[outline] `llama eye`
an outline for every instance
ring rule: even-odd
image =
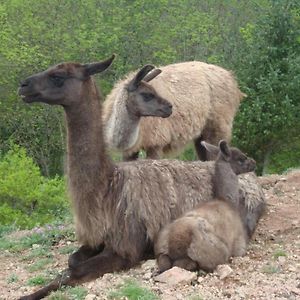
[[[62,87],[64,83],[65,79],[66,78],[59,76],[55,75],[51,75],[53,76],[50,76],[50,79],[53,84],[58,87]]]
[[[147,102],[151,101],[154,97],[154,95],[153,94],[145,93],[140,94],[143,96],[143,100],[146,102]]]

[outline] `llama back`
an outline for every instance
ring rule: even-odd
[[[78,220],[76,225],[78,238],[81,243],[94,246],[100,244],[104,241],[114,249],[118,249],[120,255],[127,257],[135,257],[135,253],[140,253],[142,248],[147,246],[140,241],[144,240],[152,244],[161,228],[197,206],[213,199],[212,184],[211,184],[214,168],[214,162],[185,162],[173,160],[140,160],[135,163],[121,163],[116,167],[104,203],[98,203],[105,206],[101,209],[107,213],[105,220],[99,218],[96,212],[90,211],[88,223],[80,224],[84,219]],[[245,195],[245,203],[251,202],[251,207],[255,207],[255,201],[246,197],[250,194],[243,191],[240,192]],[[252,175],[252,184],[255,184],[255,175]],[[249,189],[245,184],[242,189]],[[254,187],[250,197],[253,197]],[[255,198],[260,201],[258,194]]]
[[[220,67],[200,62],[194,61],[160,67],[162,73],[152,80],[151,84],[159,94],[168,100],[173,106],[173,113],[169,118],[161,120],[151,117],[141,119],[141,139],[140,143],[146,148],[151,147],[161,146],[161,140],[169,147],[164,149],[164,153],[177,151],[188,142],[200,135],[202,130],[220,130],[220,136],[226,139],[230,139],[232,122],[241,99],[241,93],[234,78],[230,72]],[[149,134],[149,128],[153,129]]]
[[[82,225],[78,219],[76,225],[78,238],[81,244],[97,245],[104,241],[108,246],[111,242],[114,249],[119,249],[121,255],[132,257],[140,250],[141,239],[136,236],[140,236],[152,243],[160,229],[164,226],[199,204],[208,201],[212,198],[212,189],[208,188],[211,184],[211,177],[213,169],[213,162],[185,162],[174,160],[140,160],[134,163],[130,163],[124,162],[119,164],[115,170],[103,204],[100,203],[101,199],[99,197],[99,205],[106,205],[101,209],[107,213],[105,220],[99,219],[97,212],[90,212],[89,219]],[[130,249],[131,253],[124,253],[121,251],[126,251]],[[103,231],[98,229],[103,227]],[[126,246],[121,244],[126,242]]]

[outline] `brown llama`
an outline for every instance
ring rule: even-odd
[[[136,159],[140,150],[144,150],[148,158],[156,159],[166,155],[178,152],[191,141],[194,141],[196,151],[201,160],[212,159],[201,144],[202,139],[216,145],[222,138],[228,142],[231,138],[232,125],[235,114],[244,95],[239,89],[236,81],[232,73],[218,66],[197,61],[190,61],[163,66],[148,73],[139,84],[131,88],[132,84],[140,71],[135,71],[129,74],[123,79],[116,83],[113,89],[104,102],[103,119],[106,129],[105,134],[109,147],[116,148],[122,152],[125,160]],[[139,106],[144,106],[146,100],[148,106],[155,105],[156,101],[154,95],[159,95],[169,101],[173,106],[173,112],[171,116],[165,119],[157,118],[155,114],[147,114],[147,111],[140,110]],[[124,132],[124,125],[118,119],[130,124],[131,129]],[[128,111],[131,106],[134,110]]]
[[[102,62],[83,65],[78,63],[62,63],[27,78],[20,85],[19,94],[26,103],[37,102],[60,105],[64,108],[67,128],[67,168],[70,194],[73,205],[77,239],[82,246],[78,252],[71,256],[69,268],[47,286],[28,296],[21,298],[28,300],[40,299],[63,285],[73,285],[99,277],[106,273],[125,269],[134,266],[153,250],[153,241],[161,228],[194,207],[213,198],[211,179],[214,171],[213,162],[185,162],[173,160],[144,160],[114,164],[107,153],[103,136],[102,122],[98,122],[102,115],[100,96],[92,76],[103,71],[113,62],[113,57]],[[240,201],[244,201],[249,209],[257,208],[265,200],[255,174],[239,177],[240,185]]]
[[[215,172],[212,179],[215,198],[214,200],[203,204],[167,225],[160,232],[154,246],[159,271],[162,272],[174,266],[180,267],[189,270],[201,269],[207,271],[213,271],[220,264],[226,263],[230,257],[237,256],[242,256],[245,254],[249,236],[250,229],[247,229],[247,222],[243,222],[242,219],[246,220],[243,209],[239,212],[239,189],[238,174],[242,174],[248,172],[252,172],[255,168],[255,161],[249,158],[237,148],[229,148],[226,141],[221,141],[218,147],[202,142],[203,146],[209,151],[214,153],[219,152],[215,164]],[[261,214],[256,219],[256,221],[260,218]]]

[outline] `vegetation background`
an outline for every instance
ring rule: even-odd
[[[0,225],[13,224],[22,227],[32,227],[64,216],[68,210],[63,173],[65,147],[63,114],[61,110],[37,105],[24,105],[17,95],[17,87],[20,80],[51,65],[64,61],[90,62],[100,60],[114,53],[119,54],[112,67],[105,75],[97,78],[104,94],[108,93],[115,81],[128,72],[148,63],[161,65],[190,60],[199,60],[219,65],[234,72],[242,89],[248,96],[242,103],[235,120],[233,143],[255,158],[258,163],[258,173],[279,173],[300,165],[300,4],[298,0],[209,0],[100,0],[38,0],[0,0],[0,211]],[[195,159],[194,150],[189,146],[179,159]]]

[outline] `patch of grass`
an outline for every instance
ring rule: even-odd
[[[7,283],[11,284],[10,283],[18,282],[19,280],[18,276],[14,273],[12,274],[8,277],[7,282]]]
[[[3,237],[1,238],[0,239],[0,250],[7,250],[12,248],[15,244],[15,242],[7,239],[8,238]]]
[[[43,247],[57,244],[61,239],[66,239],[74,241],[75,240],[75,236],[74,232],[72,228],[68,226],[53,224],[55,225],[49,225],[42,227],[38,227],[33,229],[31,234],[16,240],[13,240],[7,237],[0,238],[0,250],[8,250],[12,252],[18,252],[22,251],[31,247],[35,244],[42,245]]]
[[[193,295],[195,296],[191,296],[191,297],[187,299],[190,300],[203,300],[203,298],[202,297],[198,295]]]
[[[70,300],[70,298],[61,291],[57,291],[53,293],[52,292],[50,296],[48,296],[48,299],[51,300]]]
[[[265,265],[262,269],[262,272],[268,274],[270,274],[279,273],[280,271],[279,267],[278,267],[274,265],[268,264],[269,265]]]
[[[18,228],[14,225],[0,225],[0,238],[1,238],[6,235],[12,232],[17,230]]]
[[[29,272],[34,272],[44,269],[46,266],[47,265],[53,262],[53,259],[51,258],[46,258],[42,259],[38,261],[37,261],[31,265],[27,268]]]
[[[78,247],[77,247],[73,245],[68,245],[64,247],[59,250],[59,253],[62,254],[70,254],[74,252]]]
[[[31,251],[28,255],[21,258],[21,260],[31,260],[38,257],[42,257],[53,258],[53,255],[50,251],[48,246],[44,246],[43,248],[42,246],[37,248],[36,248]]]
[[[287,256],[286,252],[282,249],[279,249],[275,251],[273,255],[273,258],[276,259],[281,256],[287,257],[285,256]]]
[[[51,294],[49,298],[49,300],[81,300],[85,299],[85,298],[88,293],[88,292],[85,288],[78,286],[73,288],[71,287],[63,287],[61,291],[57,291]]]
[[[77,287],[71,288],[70,287],[67,291],[67,294],[71,297],[68,297],[72,300],[83,300],[86,296],[88,293],[88,292],[85,288],[78,286]]]
[[[37,275],[37,276],[31,278],[27,281],[27,285],[31,286],[44,285],[49,282],[49,278],[47,278],[41,275]]]
[[[109,294],[109,298],[115,300],[120,299],[137,300],[158,300],[159,298],[151,291],[150,290],[140,286],[136,281],[128,280],[116,290],[112,292]]]

